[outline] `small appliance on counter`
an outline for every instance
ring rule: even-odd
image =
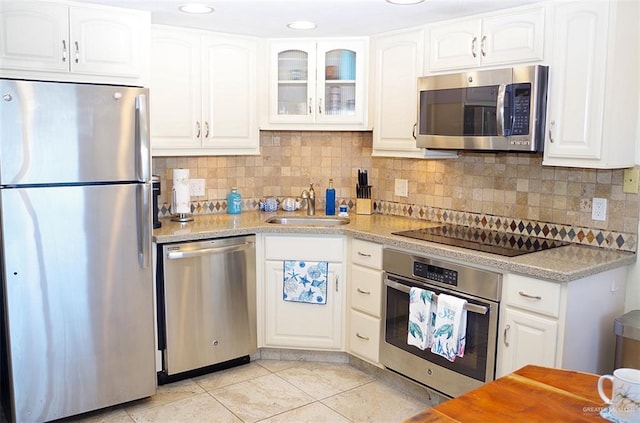
[[[160,179],[158,175],[152,175],[152,181],[153,213],[153,228],[156,229],[162,226],[159,220],[159,208],[158,206],[159,196],[161,193],[161,184]]]

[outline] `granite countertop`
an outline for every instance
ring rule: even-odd
[[[184,223],[174,222],[167,218],[161,219],[162,227],[153,231],[154,241],[158,243],[175,242],[258,233],[281,234],[327,234],[344,235],[393,247],[492,268],[560,282],[568,282],[634,263],[637,256],[633,253],[592,247],[575,244],[515,257],[508,257],[425,241],[416,240],[391,234],[398,231],[442,225],[438,223],[381,214],[365,215],[350,214],[350,224],[330,227],[283,225],[265,223],[265,219],[274,215],[292,216],[297,213],[285,212],[266,213],[262,212],[244,212],[238,215],[221,214],[199,215],[194,216],[194,221]]]

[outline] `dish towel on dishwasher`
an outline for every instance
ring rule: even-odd
[[[467,312],[466,308],[467,300],[444,294],[439,294],[437,300],[437,309],[433,331],[433,338],[431,346],[431,352],[440,355],[453,363],[456,357],[463,357],[466,343],[466,328]]]
[[[328,262],[316,262],[304,261],[284,260],[283,287],[283,299],[287,301],[320,304],[326,304],[327,298],[327,290]]]
[[[429,345],[431,338],[431,330],[433,323],[435,307],[433,304],[433,298],[434,292],[415,287],[411,287],[409,294],[409,317],[407,343],[417,347],[424,351]]]

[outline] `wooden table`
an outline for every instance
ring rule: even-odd
[[[606,406],[597,393],[597,385],[598,375],[536,366],[526,366],[521,369],[458,397],[440,404],[406,420],[405,423],[458,422],[542,422],[546,423],[567,422],[607,422],[598,414]],[[605,392],[610,391],[610,385],[605,384]]]

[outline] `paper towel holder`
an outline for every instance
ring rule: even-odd
[[[194,219],[190,214],[186,213],[176,213],[171,219],[171,221],[179,222],[183,223],[191,221],[195,220]],[[176,205],[176,191],[177,190],[173,189],[172,194],[173,195],[172,202],[172,207],[175,211]]]

